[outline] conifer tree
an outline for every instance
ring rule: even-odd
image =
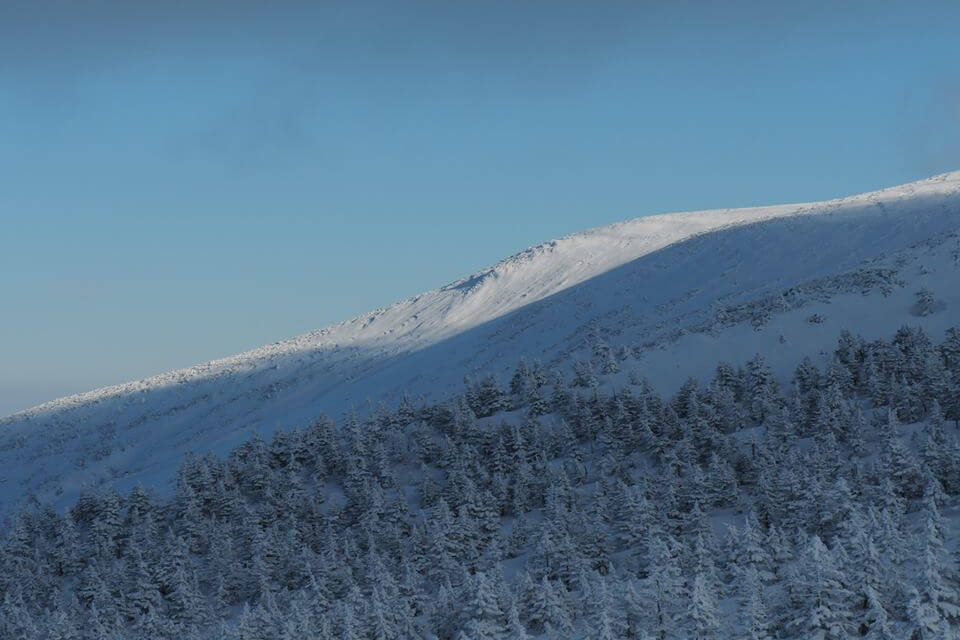
[[[926,511],[920,534],[917,539],[918,545],[916,552],[918,564],[914,583],[922,603],[932,609],[938,619],[946,619],[952,622],[960,620],[960,597],[958,593],[949,556],[946,552],[944,546],[942,522],[935,504],[931,501]]]
[[[707,640],[714,637],[720,626],[715,595],[709,584],[706,576],[699,572],[694,579],[690,591],[689,604],[687,609],[686,616],[692,636],[695,640]]]
[[[676,543],[668,533],[661,533],[654,536],[649,545],[650,550],[649,555],[648,574],[643,583],[642,593],[648,604],[649,628],[653,629],[656,640],[665,640],[674,634],[677,626],[678,606],[682,599],[682,583],[680,570],[674,548]]]
[[[460,636],[466,640],[498,640],[504,636],[503,620],[505,616],[498,603],[488,578],[483,572],[475,574],[471,587],[472,593],[463,613],[465,619]]]
[[[799,570],[787,588],[795,608],[786,622],[786,628],[800,637],[824,640],[845,640],[850,636],[852,624],[849,611],[851,595],[844,585],[842,575],[835,565],[832,556],[818,536],[811,536],[801,561]]]
[[[891,621],[878,593],[871,587],[865,587],[866,607],[858,631],[860,635],[869,640],[895,640],[896,636]]]
[[[763,356],[758,353],[753,359],[747,362],[747,387],[749,391],[751,419],[761,424],[774,409],[774,402],[777,391],[776,381],[772,371]]]
[[[69,614],[60,608],[56,608],[50,616],[49,622],[46,628],[46,632],[48,640],[81,640],[81,635],[74,621]]]
[[[519,613],[515,603],[511,602],[507,614],[507,625],[503,636],[504,640],[529,640],[530,637],[526,629],[520,620]]]
[[[755,567],[748,567],[741,575],[739,579],[739,590],[741,594],[739,606],[739,620],[742,627],[742,640],[773,640],[764,600],[763,587],[759,574]]]
[[[907,588],[906,616],[908,637],[912,640],[940,640],[943,620],[939,614],[934,604],[920,594],[917,589],[911,586]]]
[[[150,612],[159,610],[162,605],[162,598],[158,587],[151,572],[138,549],[133,548],[128,559],[127,577],[125,585],[124,614],[128,620],[134,620]]]

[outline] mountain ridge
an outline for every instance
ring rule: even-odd
[[[577,233],[522,251],[466,278],[341,323],[228,358],[60,400],[0,420],[0,516],[28,495],[62,506],[80,494],[109,487],[125,490],[139,483],[165,492],[186,453],[224,453],[253,436],[314,423],[322,413],[334,416],[369,413],[405,401],[439,404],[464,392],[463,380],[510,377],[521,357],[566,375],[583,368],[621,370],[603,378],[612,391],[644,376],[659,393],[672,393],[691,377],[702,379],[720,359],[740,366],[757,351],[766,354],[775,375],[786,383],[799,356],[831,353],[842,328],[862,332],[867,340],[890,335],[905,323],[920,325],[933,336],[960,324],[960,288],[955,285],[960,258],[960,173],[954,172],[915,183],[821,203],[652,216]],[[935,313],[917,314],[916,294],[926,288],[933,293]]]
[[[0,418],[0,426],[39,415],[149,388],[181,384],[188,379],[233,372],[230,367],[255,368],[256,363],[305,351],[354,346],[377,342],[376,336],[368,336],[366,329],[412,307],[398,328],[403,330],[411,320],[419,320],[420,314],[441,308],[440,322],[430,327],[433,333],[416,337],[410,332],[400,333],[396,324],[382,332],[381,336],[397,333],[412,342],[411,348],[447,336],[455,329],[466,329],[556,293],[629,261],[702,234],[783,217],[829,213],[833,209],[855,206],[868,202],[883,209],[886,201],[930,195],[960,194],[960,171],[952,171],[918,181],[865,193],[818,202],[666,213],[642,217],[576,232],[520,251],[464,278],[332,325],[232,355],[153,376],[63,397]],[[529,283],[527,290],[501,304],[478,295],[488,282],[508,279],[544,256],[569,248],[570,244],[586,244],[587,253],[578,258],[574,266],[584,265],[583,269],[569,269],[560,279]],[[472,295],[471,304],[453,309],[458,300],[443,297],[454,292],[465,298]],[[609,252],[605,260],[594,251],[594,242],[607,249],[614,245],[622,251]],[[687,233],[662,233],[668,225]],[[649,225],[660,231],[660,235],[644,233]],[[477,314],[477,308],[487,305],[487,314]],[[642,252],[628,251],[638,243]],[[334,340],[342,333],[346,333],[340,343]],[[724,220],[703,218],[724,215]],[[447,332],[439,330],[437,324],[445,325]],[[422,321],[415,328],[424,328]],[[425,300],[426,305],[414,306]]]

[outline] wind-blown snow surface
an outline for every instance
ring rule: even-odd
[[[464,374],[508,374],[520,357],[567,369],[575,359],[591,357],[599,344],[628,347],[635,360],[624,364],[647,376],[661,391],[672,392],[687,376],[708,376],[718,358],[740,363],[761,350],[784,377],[800,356],[831,348],[842,326],[871,337],[889,334],[903,323],[923,324],[935,335],[960,322],[960,253],[956,233],[960,225],[960,171],[911,184],[821,203],[671,214],[642,218],[569,236],[527,250],[473,276],[337,325],[232,357],[140,381],[57,400],[0,421],[0,513],[28,494],[64,505],[80,492],[111,483],[123,489],[139,481],[163,490],[185,452],[223,451],[257,431],[307,424],[320,413],[368,410],[371,402],[396,402],[402,393],[438,397],[461,388]],[[937,298],[936,313],[920,317],[914,304],[917,289],[930,288]]]

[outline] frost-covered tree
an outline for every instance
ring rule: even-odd
[[[689,381],[672,397],[663,397],[639,376],[627,390],[616,389],[616,379],[596,370],[597,386],[572,387],[534,365],[519,366],[509,391],[498,391],[506,410],[478,419],[468,400],[479,403],[489,382],[467,383],[466,392],[434,405],[403,398],[397,408],[371,407],[369,415],[351,414],[339,423],[324,418],[243,443],[223,457],[188,456],[168,497],[136,488],[125,497],[110,491],[83,496],[64,513],[33,502],[12,518],[0,541],[0,636],[48,638],[138,638],[231,639],[481,637],[715,638],[950,638],[960,627],[960,601],[953,546],[960,489],[960,442],[950,412],[960,381],[960,364],[950,339],[938,346],[922,331],[905,326],[889,341],[842,335],[833,361],[821,372],[809,360],[797,366],[793,386],[786,395],[766,376],[762,360],[753,359],[743,371],[722,363],[708,386]],[[720,546],[713,538],[713,525],[743,519]],[[560,402],[532,408],[551,388]]]
[[[679,562],[676,556],[676,542],[668,532],[655,533],[649,544],[649,559],[646,578],[643,582],[641,593],[648,604],[648,627],[658,640],[666,640],[674,636],[678,627],[678,619],[681,613],[679,608],[683,600],[683,586]]]
[[[689,626],[691,637],[697,640],[706,640],[710,638],[714,638],[720,626],[715,593],[709,582],[708,578],[702,573],[698,573],[695,577],[690,590],[689,603],[685,616]]]
[[[922,288],[916,292],[916,311],[921,316],[926,316],[932,314],[936,309],[936,299],[934,293],[928,289]]]
[[[770,625],[765,602],[763,586],[759,573],[755,567],[747,567],[739,579],[740,600],[739,605],[739,621],[742,628],[740,639],[745,640],[773,640],[774,637],[770,629]]]
[[[835,563],[832,555],[818,536],[811,536],[802,557],[797,571],[786,586],[791,608],[785,621],[785,628],[799,637],[823,640],[847,640],[852,632],[853,625],[850,613],[851,594],[845,586],[843,576]]]
[[[471,587],[472,595],[464,608],[463,615],[465,620],[459,637],[469,640],[498,640],[504,636],[506,632],[503,622],[505,616],[496,598],[487,576],[483,573],[479,573],[474,576]]]

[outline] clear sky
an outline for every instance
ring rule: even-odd
[[[320,327],[457,279],[527,246],[589,227],[660,212],[824,199],[902,183],[960,167],[960,2],[600,1],[262,1],[3,0],[0,4],[0,415],[63,395],[217,358]]]

